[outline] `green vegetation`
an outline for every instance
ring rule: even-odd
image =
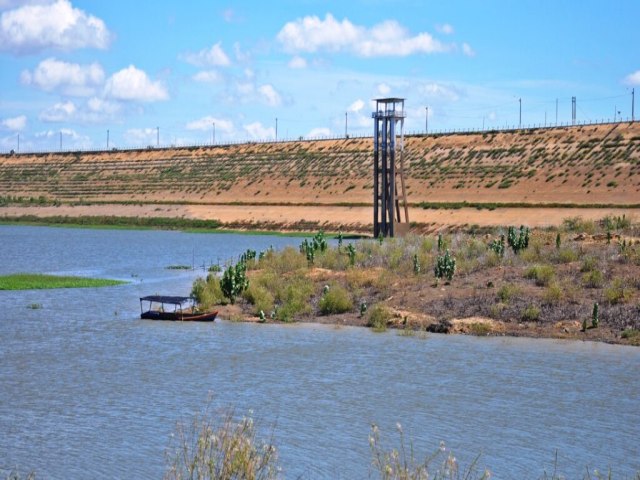
[[[325,315],[332,314],[338,314],[347,312],[353,309],[353,302],[349,293],[345,288],[337,284],[333,284],[323,294],[320,300],[319,305],[320,313]]]
[[[0,290],[19,290],[42,289],[71,288],[84,288],[101,287],[121,285],[128,283],[124,281],[105,279],[99,279],[71,276],[62,276],[38,274],[20,273],[0,276]]]
[[[341,315],[340,323],[367,325],[378,331],[391,327],[444,333],[456,330],[449,320],[457,318],[491,318],[501,321],[501,331],[521,335],[520,322],[538,322],[540,329],[533,334],[553,336],[575,333],[577,328],[563,326],[571,318],[586,319],[591,326],[597,323],[598,328],[590,333],[590,338],[621,342],[620,334],[626,328],[640,329],[637,304],[640,299],[640,282],[632,267],[640,264],[640,246],[630,241],[623,247],[606,244],[605,222],[593,222],[594,234],[588,238],[583,235],[570,236],[566,233],[578,222],[573,220],[560,229],[511,229],[512,244],[521,246],[507,249],[508,229],[497,228],[489,235],[478,236],[461,232],[429,237],[409,236],[402,238],[371,239],[335,246],[326,245],[322,233],[305,240],[299,248],[287,247],[281,251],[247,252],[241,256],[239,264],[227,267],[222,281],[214,275],[194,283],[193,294],[205,308],[233,300],[238,303],[243,317],[254,316],[263,321],[306,321],[323,316]],[[469,327],[478,335],[491,334],[491,326],[481,325]],[[632,239],[638,225],[630,224],[625,231]],[[594,303],[599,303],[596,323],[592,312]],[[245,287],[231,293],[238,283]],[[558,249],[556,241],[559,233],[562,239]],[[455,285],[449,282],[455,276]]]
[[[172,230],[176,229],[181,230],[191,229],[204,230],[215,230],[219,229],[221,225],[219,221],[215,220],[206,220],[164,217],[134,217],[112,216],[57,216],[39,217],[32,215],[24,215],[22,216],[12,217],[6,216],[0,218],[0,223],[15,223],[35,225],[60,225],[70,227],[76,227],[142,229],[161,229]]]

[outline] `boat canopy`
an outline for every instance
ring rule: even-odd
[[[181,305],[188,302],[193,301],[193,297],[174,296],[153,295],[149,296],[141,297],[139,301],[146,301],[167,304]]]

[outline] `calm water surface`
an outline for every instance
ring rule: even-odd
[[[397,337],[394,333],[374,334],[364,329],[301,325],[283,326],[236,324],[223,321],[208,325],[139,321],[139,296],[156,293],[187,294],[198,272],[166,270],[167,265],[223,262],[249,248],[260,250],[300,244],[300,239],[264,236],[211,235],[148,231],[114,231],[0,226],[0,273],[31,272],[85,275],[130,280],[130,284],[111,288],[0,292],[0,473],[13,466],[36,471],[38,478],[161,478],[165,467],[164,456],[177,421],[199,411],[211,393],[213,409],[234,407],[239,414],[251,410],[268,434],[273,430],[287,478],[368,478],[370,458],[368,438],[371,423],[379,424],[386,444],[397,445],[396,423],[401,423],[419,452],[432,452],[443,439],[464,466],[481,453],[480,465],[489,467],[495,478],[536,478],[552,469],[556,450],[560,471],[574,479],[586,468],[612,469],[617,478],[629,477],[640,468],[640,349],[589,343],[517,339],[476,338],[432,335],[426,339]],[[32,303],[42,304],[41,310],[27,308]]]

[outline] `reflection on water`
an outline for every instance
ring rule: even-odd
[[[235,407],[240,414],[251,409],[268,434],[273,426],[287,478],[366,478],[369,473],[370,454],[367,438],[371,422],[379,424],[386,443],[396,444],[395,424],[400,422],[420,453],[432,450],[444,439],[463,465],[479,454],[496,478],[536,478],[552,468],[557,449],[560,469],[573,479],[588,465],[627,476],[640,467],[640,381],[637,376],[640,349],[588,343],[431,335],[427,340],[372,333],[362,329],[301,325],[283,326],[238,324],[221,321],[210,325],[139,321],[139,296],[154,293],[187,294],[196,272],[167,270],[166,265],[223,262],[249,248],[262,249],[300,243],[299,239],[277,237],[187,234],[174,232],[82,230],[0,226],[1,253],[0,274],[19,271],[80,274],[131,280],[129,285],[99,289],[0,292],[3,309],[0,324],[0,470],[16,465],[37,471],[39,478],[161,478],[165,451],[176,421],[199,410],[211,391],[214,408]],[[32,302],[43,304],[43,309],[27,309]]]

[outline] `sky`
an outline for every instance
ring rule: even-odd
[[[277,139],[371,134],[373,98],[405,97],[405,132],[441,131],[571,122],[572,97],[576,97],[577,122],[631,118],[633,89],[640,86],[640,1],[636,0],[437,0],[371,0],[193,1],[0,0],[0,151],[49,151],[203,144]]]

